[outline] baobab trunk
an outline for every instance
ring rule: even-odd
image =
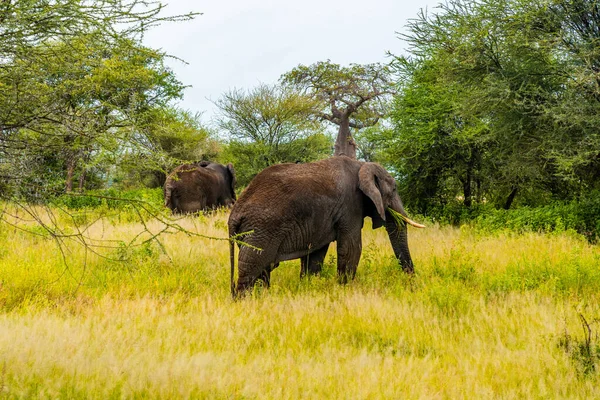
[[[343,115],[340,119],[338,135],[336,141],[334,149],[334,155],[337,156],[344,155],[350,158],[356,159],[356,143],[352,137],[350,129],[350,122],[348,116]]]

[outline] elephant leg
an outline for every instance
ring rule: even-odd
[[[323,263],[328,250],[329,244],[313,252],[308,255],[301,258],[301,267],[300,276],[301,278],[307,274],[315,275],[320,273],[322,270]]]
[[[353,279],[355,277],[358,264],[360,260],[362,249],[362,243],[360,229],[357,234],[356,232],[352,235],[344,235],[338,238],[337,245],[338,258],[337,263],[338,275],[338,279],[340,283],[344,284],[348,282],[348,278]]]

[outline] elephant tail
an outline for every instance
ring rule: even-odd
[[[230,283],[232,299],[233,298],[235,299],[236,295],[235,284],[234,276],[235,270],[235,243],[232,238],[234,237],[230,237]]]
[[[230,216],[229,227],[229,235],[230,257],[230,285],[232,298],[236,299],[237,295],[236,291],[235,278],[235,242],[234,238],[236,238],[240,225],[240,221]]]

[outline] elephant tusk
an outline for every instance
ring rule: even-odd
[[[400,214],[400,217],[407,223],[415,227],[420,228],[424,228],[427,226],[418,223],[414,221],[413,221],[407,217]]]
[[[425,225],[420,224],[408,218],[408,217],[393,209],[388,207],[388,210],[394,218],[395,218],[397,222],[399,217],[400,218],[410,225],[411,225],[418,228],[425,228]]]

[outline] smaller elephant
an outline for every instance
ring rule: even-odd
[[[174,169],[167,178],[164,187],[165,206],[171,209],[174,214],[180,214],[193,213],[222,206],[229,207],[235,203],[236,199],[235,187],[237,182],[234,167],[230,162],[227,166],[207,161],[201,161],[196,163],[182,165]]]

